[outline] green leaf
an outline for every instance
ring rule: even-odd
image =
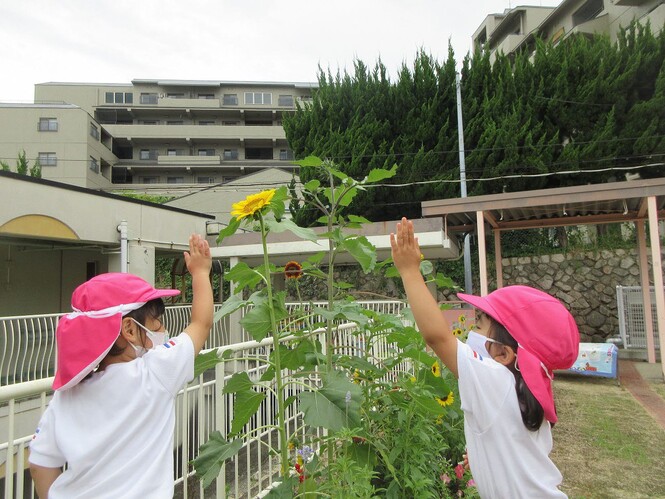
[[[353,200],[353,198],[357,195],[359,191],[357,187],[352,188],[345,192],[347,186],[343,186],[340,188],[336,189],[336,197],[336,203],[340,206],[349,206]]]
[[[394,164],[390,170],[382,169],[374,169],[370,171],[368,175],[363,181],[363,183],[373,183],[378,182],[385,179],[394,177],[397,173],[398,164]]]
[[[237,392],[235,396],[234,405],[234,412],[231,430],[231,434],[238,434],[247,423],[252,416],[256,413],[261,403],[266,397],[266,393],[259,393],[252,389],[245,389],[247,390]]]
[[[420,262],[420,272],[424,275],[428,275],[433,273],[434,272],[434,268],[432,263],[428,260],[424,260]]]
[[[249,310],[239,322],[251,335],[255,341],[260,341],[266,337],[272,328],[269,303],[266,301],[262,301]],[[284,305],[285,292],[281,292],[273,295],[273,305],[276,324],[281,320],[287,317],[288,313]],[[272,331],[274,334],[278,331]]]
[[[215,349],[206,353],[202,353],[196,356],[195,360],[194,371],[194,379],[201,375],[205,371],[214,367],[219,363],[223,361],[217,354],[217,350]]]
[[[358,237],[352,237],[344,240],[341,246],[348,251],[361,266],[361,267],[366,274],[372,271],[377,262],[376,249],[365,236],[360,236]]]
[[[295,475],[287,478],[282,481],[275,487],[273,487],[265,497],[267,499],[294,499],[294,490],[299,484],[299,478]]]
[[[229,221],[229,225],[220,231],[217,240],[218,244],[222,242],[225,238],[235,234],[235,233],[240,225],[240,221],[234,217]]]
[[[257,284],[263,280],[262,274],[248,266],[245,262],[239,262],[230,269],[225,275],[225,280],[236,283],[236,287],[235,292],[237,293],[246,287],[253,289]]]
[[[300,408],[304,416],[304,422],[313,427],[323,427],[332,431],[337,431],[343,428],[355,428],[361,425],[360,409],[363,396],[360,386],[351,382],[341,373],[334,372],[324,378],[323,387],[317,391],[303,392],[299,394]]]
[[[289,219],[284,219],[279,222],[267,219],[265,223],[271,232],[280,233],[288,230],[302,239],[315,242],[317,241],[318,237],[316,233],[313,229],[300,227],[291,220]]]
[[[235,373],[231,378],[225,385],[223,390],[223,394],[234,393],[245,390],[249,390],[253,388],[254,384],[249,378],[248,374],[245,372],[241,372],[239,373]]]
[[[315,156],[308,156],[302,160],[299,160],[293,162],[301,167],[320,167],[323,165],[323,161],[319,158]]]
[[[456,289],[458,287],[452,279],[448,277],[441,273],[437,273],[434,280],[437,286],[443,288]]]
[[[233,294],[225,301],[220,309],[215,313],[213,318],[213,322],[217,322],[226,316],[246,305],[247,302],[243,299],[241,294]]]
[[[384,275],[388,278],[399,277],[401,277],[397,268],[393,266],[386,268]]]
[[[321,184],[319,180],[315,179],[311,180],[305,184],[304,183],[303,189],[307,191],[312,192],[316,191],[320,186]]]
[[[276,219],[282,218],[286,207],[286,202],[289,198],[288,189],[285,185],[276,190],[274,195],[269,204],[272,211]]]
[[[364,224],[371,223],[371,221],[364,217],[355,215],[348,215],[347,217],[350,222],[360,224]]]
[[[237,454],[243,445],[242,439],[236,439],[230,442],[226,441],[219,431],[215,431],[211,433],[208,441],[200,447],[198,457],[192,463],[197,474],[201,479],[203,488],[207,488],[218,475],[224,462],[231,457]]]
[[[354,287],[356,285],[347,282],[335,281],[334,280],[333,285],[334,287],[340,289],[350,289]]]
[[[306,261],[314,265],[316,265],[320,263],[323,259],[327,253],[325,252],[319,252],[315,254],[310,256],[306,259]]]

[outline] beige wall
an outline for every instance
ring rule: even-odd
[[[16,158],[23,149],[31,167],[40,153],[55,153],[57,160],[57,166],[42,165],[42,178],[58,181],[83,187],[96,188],[107,188],[111,186],[110,169],[102,170],[102,163],[112,164],[116,162],[115,157],[109,149],[90,135],[90,124],[95,123],[101,133],[101,127],[83,110],[73,106],[62,106],[0,105],[0,157],[9,164],[11,171],[16,171]],[[39,131],[39,118],[55,118],[57,122],[57,131]],[[94,157],[100,166],[100,173],[93,172],[89,167],[90,157]]]
[[[145,203],[140,203],[113,196],[14,175],[0,174],[0,197],[3,201],[3,208],[0,212],[0,315],[16,315],[64,311],[69,309],[69,299],[74,288],[86,280],[86,262],[98,262],[97,272],[120,271],[120,238],[118,226],[124,219],[128,227],[128,270],[154,283],[154,263],[156,255],[180,256],[187,246],[190,233],[206,234],[207,216]]]

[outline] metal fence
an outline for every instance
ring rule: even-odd
[[[268,450],[277,444],[277,431],[266,426],[274,423],[276,416],[276,402],[267,385],[257,385],[256,389],[264,391],[267,395],[246,428],[250,433],[239,453],[227,462],[214,485],[204,491],[189,463],[197,454],[199,446],[207,441],[211,432],[217,430],[225,436],[229,433],[233,411],[233,394],[223,394],[223,387],[235,372],[246,372],[252,380],[258,381],[268,366],[259,359],[268,359],[273,349],[272,339],[268,338],[260,342],[246,342],[218,348],[219,353],[227,350],[231,353],[230,360],[205,373],[179,393],[176,400],[176,426],[174,442],[174,478],[176,497],[224,497],[235,499],[254,497],[269,488],[279,474],[277,458]],[[28,445],[39,418],[50,399],[52,377],[0,387],[0,469],[4,468],[0,481],[5,497],[23,497],[31,499],[36,497],[27,468]],[[356,329],[356,324],[344,324],[334,330],[333,343],[337,352],[348,353],[361,351],[369,344],[368,359],[384,360],[393,354],[383,338],[370,344]],[[312,434],[305,434],[297,404],[290,404],[287,414],[287,432],[290,436],[297,431],[300,442],[312,439]],[[313,375],[305,379],[305,383],[314,386],[319,382],[318,376]],[[306,388],[294,384],[287,395],[295,395]],[[323,329],[312,333],[324,346]],[[401,371],[410,370],[410,365],[401,365],[394,368]],[[284,344],[295,340],[294,336],[281,339]]]
[[[642,287],[638,286],[616,286],[616,292],[620,334],[624,348],[647,349],[647,337],[645,319],[645,312],[642,293]],[[651,311],[653,327],[654,343],[656,349],[660,349],[655,293],[654,287],[650,287],[651,303]]]

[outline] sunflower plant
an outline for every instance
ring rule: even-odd
[[[248,434],[241,432],[266,397],[266,390],[273,393],[277,401],[276,423],[270,427],[279,434],[278,447],[273,450],[280,460],[280,480],[266,497],[291,497],[307,493],[331,497],[447,497],[452,489],[440,476],[454,476],[453,468],[461,458],[464,447],[462,424],[455,379],[427,349],[413,322],[408,308],[402,317],[367,310],[355,302],[352,285],[333,280],[336,260],[341,253],[351,254],[363,272],[382,272],[389,277],[397,275],[390,259],[378,263],[374,246],[356,230],[369,220],[352,212],[352,201],[359,191],[395,175],[397,168],[372,170],[365,178],[356,181],[329,163],[313,156],[299,162],[301,168],[317,168],[317,178],[304,185],[300,196],[284,187],[254,194],[233,205],[230,225],[219,233],[219,243],[243,225],[260,230],[264,253],[263,264],[254,269],[241,262],[224,276],[235,283],[235,294],[225,301],[215,320],[245,307],[241,325],[257,342],[271,335],[274,344],[262,378],[253,382],[246,373],[236,373],[223,389],[235,397],[233,420],[228,440],[216,431],[203,447],[193,465],[206,486],[216,477],[224,461],[237,453]],[[270,233],[289,231],[304,239],[326,245],[326,250],[301,262],[291,260],[282,267],[271,264],[267,241]],[[327,286],[326,306],[319,307],[302,302],[294,312],[287,312],[285,291],[275,292],[271,278],[279,273],[296,286],[301,279],[321,279]],[[302,228],[284,216],[286,204],[319,210],[325,231],[317,235],[312,229]],[[288,405],[297,401],[302,417],[306,442],[286,433],[285,415]],[[338,323],[355,322],[356,347],[350,351],[337,348],[332,338]],[[197,359],[197,373],[223,361],[212,352]],[[421,271],[438,284],[450,284],[442,275],[433,275],[432,263],[423,259]],[[388,345],[390,356],[380,359],[373,356],[373,343],[380,341]],[[298,397],[287,396],[291,387],[299,387]],[[322,343],[311,332],[324,329]],[[280,340],[288,336],[296,338],[285,343]],[[317,379],[314,387],[304,379]]]

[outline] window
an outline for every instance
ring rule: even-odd
[[[223,105],[238,105],[238,99],[237,94],[224,94],[223,97]]]
[[[158,157],[158,151],[154,149],[141,149],[140,152],[139,159],[142,160],[156,160]]]
[[[184,93],[167,93],[166,96],[168,98],[182,99],[185,98],[185,97]]]
[[[141,176],[140,179],[140,183],[147,184],[157,184],[159,180],[159,177],[155,176]]]
[[[215,97],[216,96],[212,93],[199,93],[197,97],[199,98],[197,99],[214,99]]]
[[[197,177],[197,183],[204,184],[211,184],[215,183],[215,178],[213,177],[209,177],[205,176],[207,177]]]
[[[240,125],[240,121],[223,121],[222,124],[228,126],[235,126]]]
[[[57,166],[57,160],[56,153],[52,152],[39,152],[38,155],[38,160],[41,166]]]
[[[167,184],[180,184],[184,183],[184,177],[167,177]]]
[[[250,92],[245,92],[245,104],[261,104],[268,105],[272,103],[272,93]]]
[[[144,120],[140,122],[140,124],[147,125],[157,125],[158,123],[158,121],[156,120]]]
[[[140,96],[140,104],[156,105],[158,100],[158,94],[156,93],[141,93]]]
[[[57,118],[40,118],[39,122],[38,131],[58,131],[58,125]]]
[[[90,123],[90,134],[94,139],[99,140],[99,130],[97,126],[92,123]]]
[[[292,160],[294,159],[293,154],[293,152],[287,149],[282,149],[280,150],[279,159],[282,160]]]
[[[207,126],[211,125],[215,125],[215,120],[201,120],[197,123],[200,125]]]
[[[278,104],[279,106],[288,107],[293,107],[294,103],[293,96],[291,95],[279,95],[278,100]]]
[[[597,17],[604,9],[603,0],[589,0],[572,15],[574,27]]]
[[[182,150],[180,149],[167,149],[167,156],[181,156],[182,154]]]
[[[214,156],[215,154],[215,150],[213,149],[205,149],[201,148],[203,149],[198,149],[198,156]]]
[[[184,123],[184,121],[182,120],[169,120],[165,123],[168,125],[183,125]]]
[[[245,147],[245,159],[250,160],[269,160],[273,159],[273,152],[272,148],[258,147]]]
[[[224,149],[223,158],[225,160],[237,160],[238,158],[238,150],[236,149]]]
[[[99,173],[99,164],[97,160],[93,157],[90,157],[89,164],[89,169],[92,171],[96,173]]]
[[[130,92],[125,93],[121,92],[105,92],[105,103],[108,104],[129,104],[133,103],[133,94]]]

